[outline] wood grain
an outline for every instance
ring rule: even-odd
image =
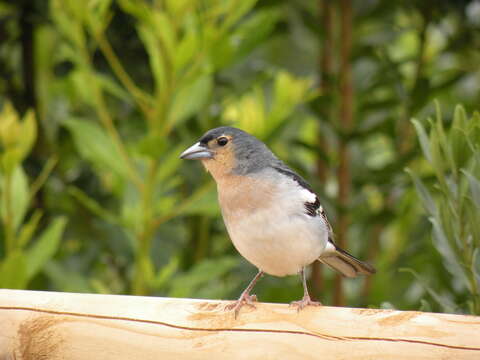
[[[287,305],[259,303],[256,308],[243,308],[238,318],[224,308],[228,302],[204,300],[26,291],[11,290],[0,290],[0,360],[75,359],[146,359],[319,359],[480,359],[480,317],[403,311],[325,307],[307,308],[298,313]]]

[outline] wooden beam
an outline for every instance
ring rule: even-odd
[[[298,312],[284,304],[259,303],[256,308],[243,308],[236,320],[232,313],[223,309],[228,302],[220,301],[110,295],[101,295],[12,290],[0,290],[0,359],[30,360],[37,359],[85,359],[89,360],[158,359],[312,359],[480,359],[480,317],[403,311],[326,307],[310,307]]]

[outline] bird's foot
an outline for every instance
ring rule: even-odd
[[[256,295],[250,295],[247,293],[242,293],[242,294],[238,300],[233,303],[226,306],[227,311],[228,310],[233,310],[235,319],[236,319],[240,310],[243,305],[246,305],[255,308],[255,302],[257,302],[257,298]]]
[[[319,302],[311,300],[310,296],[308,295],[303,295],[305,296],[301,299],[303,300],[295,301],[290,303],[290,306],[295,307],[297,308],[297,312],[298,312],[307,306],[319,306],[323,305]]]

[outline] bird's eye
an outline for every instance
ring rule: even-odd
[[[225,146],[228,142],[228,138],[223,136],[217,139],[217,144],[220,146]]]

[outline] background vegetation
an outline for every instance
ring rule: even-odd
[[[480,1],[376,1],[134,0],[0,0],[0,287],[84,292],[234,299],[256,271],[233,250],[219,213],[213,181],[197,163],[180,161],[177,155],[210,128],[226,123],[245,129],[268,143],[280,157],[307,178],[318,192],[336,231],[338,241],[353,253],[375,264],[379,273],[367,279],[344,280],[316,265],[312,267],[311,281],[316,297],[327,304],[480,313],[480,115],[474,112],[480,105]],[[265,277],[255,291],[263,301],[287,302],[302,297],[299,279]]]

